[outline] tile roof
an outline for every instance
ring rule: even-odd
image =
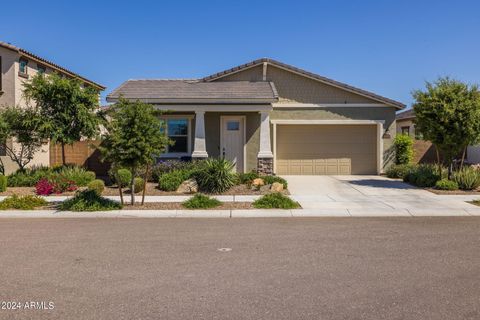
[[[269,103],[273,102],[278,98],[277,93],[273,83],[267,82],[234,81],[228,82],[205,82],[197,80],[128,80],[121,85],[107,96],[107,101],[113,102],[121,96],[127,99],[138,99],[147,102],[182,103],[197,102],[201,101],[215,103]]]
[[[360,95],[376,100],[385,104],[393,106],[399,109],[405,108],[404,104],[400,102],[381,96],[365,90],[354,87],[350,85],[327,78],[281,62],[268,58],[261,58],[239,66],[213,74],[202,79],[204,81],[212,81],[232,73],[234,73],[246,68],[265,63],[265,62],[274,66],[277,66],[314,79],[324,83],[329,84]]]
[[[17,52],[22,55],[27,57],[33,60],[36,60],[41,62],[52,68],[65,73],[71,76],[79,79],[95,87],[100,90],[106,89],[106,87],[81,76],[78,74],[56,64],[48,60],[38,56],[26,50],[5,42],[0,41],[0,46]]]
[[[396,114],[396,120],[406,119],[410,119],[415,118],[415,113],[413,109],[409,109],[409,110],[404,111]]]

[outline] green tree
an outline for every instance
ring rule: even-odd
[[[43,121],[37,110],[33,108],[8,107],[0,111],[0,141],[2,141],[6,154],[11,160],[17,164],[20,170],[24,170],[26,166],[30,163],[33,158],[35,153],[41,149],[43,141],[40,131]],[[6,143],[9,139],[11,143]]]
[[[477,144],[480,140],[480,93],[476,85],[469,85],[447,77],[445,78],[440,78],[433,83],[427,82],[425,91],[419,90],[414,91],[413,94],[415,101],[413,105],[416,117],[415,121],[416,127],[423,135],[424,139],[432,142],[443,155],[449,170],[449,177],[451,177],[453,159],[462,152],[462,166],[466,149],[468,145]]]
[[[399,134],[395,136],[394,145],[396,157],[396,164],[409,164],[413,159],[414,154],[413,147],[413,139],[409,136],[405,134]]]
[[[60,143],[62,148],[62,162],[65,166],[65,145],[74,143],[82,138],[93,138],[98,134],[99,126],[99,118],[97,115],[99,104],[98,90],[91,87],[82,87],[81,82],[77,79],[62,77],[57,74],[51,74],[47,76],[39,73],[25,83],[24,95],[28,102],[34,101],[40,115],[44,120],[40,129],[43,136],[49,139],[54,143]]]
[[[154,160],[154,157],[164,152],[169,141],[162,128],[162,124],[153,106],[137,101],[133,102],[121,98],[118,103],[113,106],[109,115],[110,119],[107,125],[102,144],[99,148],[102,153],[103,159],[113,163],[115,166],[127,168],[133,173],[138,172],[140,168],[145,168],[145,182],[147,181],[148,169]],[[131,204],[135,204],[134,187],[134,182],[135,174],[133,174],[130,182],[131,198]],[[143,192],[142,199],[143,204],[145,192]]]

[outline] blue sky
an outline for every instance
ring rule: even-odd
[[[139,78],[193,78],[205,76],[261,57],[269,57],[400,101],[410,105],[412,89],[423,87],[425,81],[446,75],[471,83],[480,83],[480,1],[367,1],[182,1],[70,1],[39,1],[2,2],[2,18],[0,22],[0,40],[9,42],[38,54],[108,87],[107,94],[126,79]]]

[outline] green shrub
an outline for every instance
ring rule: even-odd
[[[93,181],[96,177],[95,173],[91,171],[87,171],[87,170],[81,167],[77,166],[67,166],[62,168],[57,172],[62,175],[67,179],[74,182],[77,186],[87,186],[89,182]]]
[[[152,168],[151,173],[152,181],[158,182],[160,178],[163,174],[169,173],[175,171],[194,171],[200,166],[203,161],[201,160],[188,161],[170,160],[161,160]]]
[[[272,184],[275,182],[277,182],[283,184],[284,189],[287,189],[288,185],[287,181],[284,179],[278,176],[275,176],[270,175],[266,176],[262,176],[261,178],[264,180],[265,184]]]
[[[159,181],[159,187],[161,190],[168,191],[176,191],[182,182],[190,178],[191,174],[191,171],[187,170],[176,170],[178,171],[173,171],[169,173],[166,173],[160,176]]]
[[[74,197],[66,200],[59,204],[58,208],[61,210],[78,211],[105,211],[121,209],[122,205],[118,202],[102,197],[94,190],[88,190],[88,189],[76,193]]]
[[[238,184],[251,184],[253,180],[259,177],[258,173],[254,171],[250,171],[252,172],[244,173],[237,173],[237,180]]]
[[[281,193],[277,192],[278,193],[273,193],[265,195],[253,202],[253,206],[256,208],[271,209],[271,208],[290,209],[300,208],[299,204]]]
[[[402,179],[411,171],[415,169],[415,165],[409,164],[400,164],[396,165],[393,165],[387,168],[386,173],[387,177],[397,179],[397,178]]]
[[[7,177],[3,175],[0,175],[0,192],[5,192],[7,188]]]
[[[400,135],[396,135],[394,142],[394,146],[396,157],[396,164],[409,164],[413,159],[414,152],[413,149],[413,140],[410,136],[403,134],[398,134]]]
[[[235,183],[235,173],[233,172],[234,164],[230,161],[222,158],[218,159],[213,159],[209,158],[209,159],[203,161],[202,165],[198,169],[194,174],[194,176],[201,190],[208,193],[221,193],[227,190],[232,187]]]
[[[89,190],[93,190],[97,192],[98,195],[101,195],[103,192],[105,188],[105,184],[103,180],[97,179],[94,180],[88,183],[88,186],[87,186]]]
[[[435,188],[441,190],[458,190],[459,188],[458,184],[454,181],[452,181],[447,179],[443,179],[438,181],[437,181],[435,185]]]
[[[28,168],[24,170],[18,170],[14,173],[8,176],[7,182],[9,187],[32,187],[36,185],[41,179],[47,179],[51,177],[55,172],[50,168],[42,166],[37,166],[35,167]]]
[[[117,171],[116,178],[117,182],[116,180],[117,185],[121,186],[122,188],[125,187],[129,186],[132,178],[132,174],[130,171],[130,170],[122,168]]]
[[[422,164],[412,168],[404,177],[404,181],[416,186],[421,187],[431,187],[435,186],[436,182],[441,179],[441,174],[440,174],[437,166],[429,164]]]
[[[187,200],[182,203],[183,206],[189,209],[207,209],[216,207],[222,204],[219,200],[212,198],[202,194],[197,194],[188,200]]]
[[[46,205],[47,201],[41,197],[37,196],[28,195],[20,197],[16,195],[14,195],[4,199],[4,200],[0,201],[0,210],[16,209],[23,210],[31,210],[37,207],[40,207]]]
[[[139,177],[135,177],[137,178],[134,178],[134,193],[137,193],[143,191],[144,187],[144,179]]]
[[[457,171],[453,173],[452,179],[457,183],[459,188],[463,190],[472,190],[477,189],[480,185],[480,171],[470,167],[463,167],[462,169]]]

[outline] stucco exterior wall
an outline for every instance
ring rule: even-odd
[[[393,142],[396,130],[395,115],[395,107],[332,107],[332,108],[306,109],[274,109],[270,114],[270,119],[273,120],[287,119],[304,120],[366,120],[384,120],[384,131],[386,131],[390,134],[390,138],[383,138],[383,170],[394,163]]]

